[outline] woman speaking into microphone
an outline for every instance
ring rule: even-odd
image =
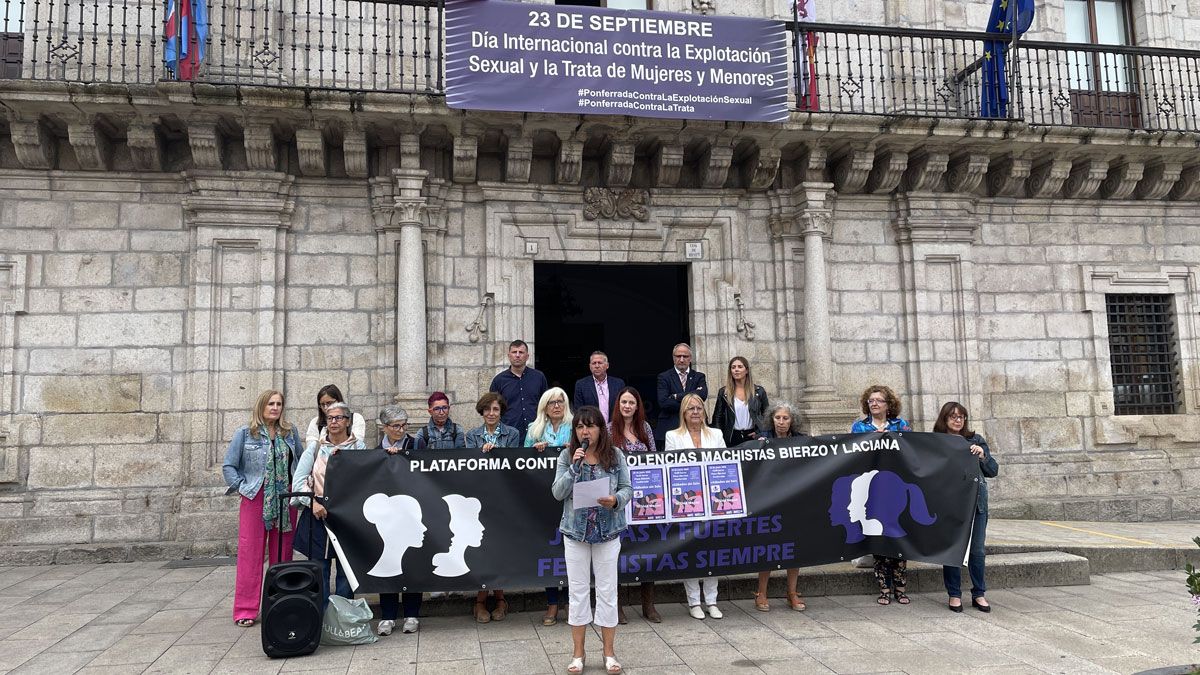
[[[593,622],[589,592],[591,574],[595,575],[596,605],[594,623],[601,628],[606,673],[615,675],[623,671],[615,656],[615,631],[618,623],[617,606],[617,584],[621,534],[626,529],[625,508],[631,497],[630,471],[623,452],[613,446],[600,410],[593,406],[583,406],[577,411],[569,446],[559,454],[552,494],[564,504],[559,529],[563,536],[570,598],[568,623],[572,626],[573,657],[567,669],[568,673],[582,673],[584,664],[586,626]],[[590,505],[575,504],[575,486],[598,480],[607,480],[607,490]]]

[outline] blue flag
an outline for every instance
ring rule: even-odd
[[[981,97],[980,116],[987,118],[1004,118],[1008,116],[1008,104],[1009,96],[1005,61],[1007,48],[1015,29],[1017,35],[1024,34],[1029,28],[1034,18],[1035,6],[1034,0],[994,0],[986,32],[1006,35],[1004,39],[984,41],[983,63],[981,70]]]

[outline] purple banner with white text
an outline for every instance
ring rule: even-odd
[[[759,19],[519,3],[500,0],[446,0],[446,99],[448,107],[501,111],[626,115],[651,117],[770,122],[787,120],[787,42],[783,22]]]

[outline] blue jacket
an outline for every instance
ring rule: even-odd
[[[866,433],[879,431],[873,425],[869,416],[865,418],[855,421],[851,428],[851,433]],[[910,424],[902,418],[888,418],[886,427],[886,431],[897,432],[908,431],[912,430]]]
[[[495,447],[504,448],[521,448],[521,435],[518,430],[501,422],[497,426],[498,438]],[[485,443],[484,437],[485,431],[484,424],[465,433],[465,447],[472,448],[481,448]]]
[[[623,452],[615,448],[616,463],[612,471],[607,471],[598,465],[577,471],[570,459],[572,451],[565,448],[559,455],[555,479],[552,485],[552,495],[563,503],[563,514],[558,527],[564,536],[577,541],[583,541],[586,531],[586,523],[589,509],[574,510],[572,499],[573,485],[580,477],[580,472],[590,470],[592,479],[609,476],[611,494],[616,497],[617,503],[613,509],[597,506],[598,512],[597,523],[600,541],[608,541],[620,535],[626,528],[625,507],[632,497],[629,467]]]
[[[227,449],[222,468],[223,477],[228,487],[226,494],[237,492],[248,499],[255,498],[262,486],[270,442],[269,438],[260,437],[257,433],[250,434],[247,426],[242,426],[235,433]],[[297,428],[294,426],[283,439],[291,452],[291,462],[298,462],[304,451]]]
[[[977,433],[968,439],[969,443],[981,446],[984,451],[984,458],[979,461],[982,476],[980,483],[977,500],[977,512],[986,515],[988,511],[988,497],[987,478],[995,478],[998,474],[998,464],[990,452],[989,445],[983,437]]]

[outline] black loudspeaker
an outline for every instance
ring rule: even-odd
[[[262,603],[261,641],[264,653],[271,658],[283,658],[307,655],[315,651],[319,645],[321,637],[323,596],[321,578],[323,567],[318,561],[294,561],[271,566],[266,573]]]

